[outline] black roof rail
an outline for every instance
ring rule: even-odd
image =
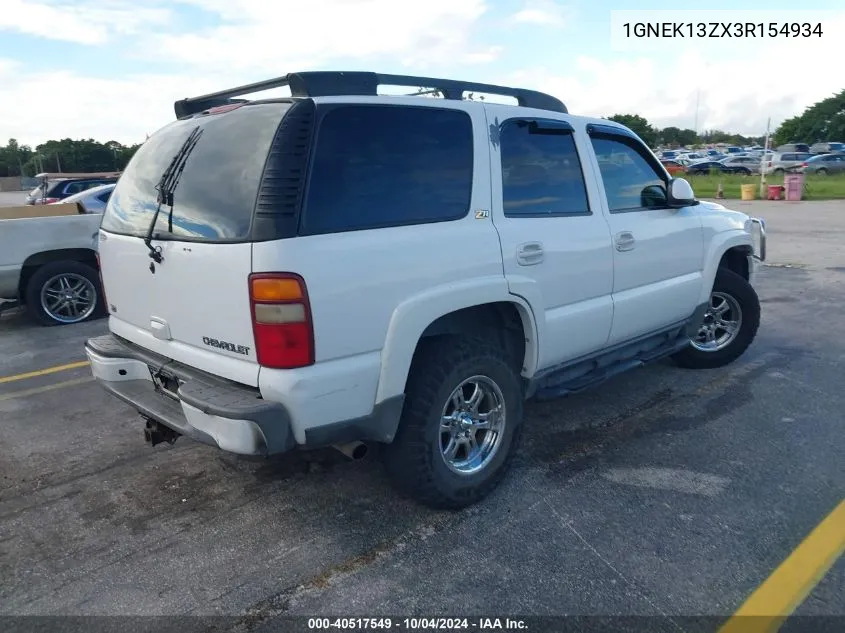
[[[567,109],[563,102],[552,96],[538,91],[448,79],[352,71],[311,71],[291,74],[174,102],[175,117],[183,118],[215,107],[247,101],[236,97],[289,85],[292,97],[351,96],[378,96],[378,85],[404,86],[439,90],[445,99],[462,100],[465,92],[475,92],[514,97],[520,106],[567,113]]]

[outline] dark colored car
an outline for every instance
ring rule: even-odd
[[[116,183],[119,178],[115,177],[73,178],[58,178],[45,180],[29,193],[26,199],[26,205],[51,204],[62,200],[72,195],[80,193],[86,190],[97,186]]]
[[[728,165],[715,161],[703,161],[690,165],[686,170],[687,175],[703,174],[707,174],[714,170],[722,173],[731,174],[739,174],[748,175],[752,173],[749,168],[741,165]]]

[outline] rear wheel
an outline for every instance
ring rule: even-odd
[[[37,270],[28,281],[25,295],[27,308],[32,317],[43,325],[63,325],[77,323],[99,317],[105,314],[105,304],[97,271],[89,265],[76,261],[60,261],[46,264]]]
[[[820,168],[814,173],[817,175],[823,176],[827,176],[829,171],[825,168]]]
[[[689,346],[672,357],[679,366],[696,369],[721,367],[731,363],[743,354],[755,337],[759,326],[760,312],[759,300],[755,290],[743,277],[726,268],[720,268],[717,273],[708,308],[698,333],[690,342]]]
[[[385,465],[394,483],[408,495],[431,507],[457,509],[478,502],[493,490],[505,474],[517,448],[522,424],[523,394],[520,376],[508,354],[498,346],[485,340],[448,336],[424,340],[414,359],[408,381],[403,415],[395,440],[384,449]]]

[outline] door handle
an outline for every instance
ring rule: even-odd
[[[635,239],[632,233],[628,231],[624,231],[617,234],[615,242],[616,244],[616,249],[621,252],[633,250],[635,246]]]
[[[517,262],[519,265],[526,266],[535,265],[541,263],[544,258],[543,245],[539,242],[528,242],[518,246],[517,251]]]

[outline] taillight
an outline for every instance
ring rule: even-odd
[[[314,363],[314,340],[310,307],[304,280],[298,275],[290,273],[253,273],[249,277],[250,306],[254,332],[256,356],[259,364],[268,368],[287,369],[307,366]]]
[[[801,167],[805,168],[808,167],[808,163],[807,162],[803,162],[801,165]]]

